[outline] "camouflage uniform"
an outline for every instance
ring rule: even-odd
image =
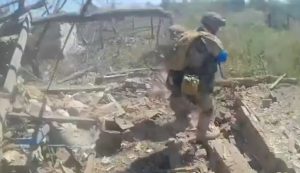
[[[176,53],[180,56],[185,56],[184,60],[177,58],[175,62],[169,62],[174,66],[169,68],[169,75],[167,81],[167,85],[172,93],[170,100],[170,105],[177,115],[187,115],[192,110],[191,103],[199,108],[199,119],[197,128],[199,132],[198,136],[200,140],[206,140],[216,138],[219,134],[219,130],[214,125],[214,110],[212,94],[214,83],[214,76],[217,71],[217,65],[216,58],[223,49],[221,41],[214,35],[218,32],[219,28],[225,25],[225,20],[219,15],[215,13],[207,13],[202,19],[203,26],[194,31],[178,32],[183,33],[179,39],[192,39],[181,45],[181,47],[185,47],[187,45],[181,52],[179,47]],[[181,86],[184,76],[187,75],[196,75],[200,82],[198,92],[193,95],[185,94],[182,90]],[[173,65],[177,63],[177,65]]]

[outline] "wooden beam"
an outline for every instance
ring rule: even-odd
[[[215,84],[216,86],[227,87],[233,87],[240,86],[251,87],[256,85],[260,83],[264,83],[269,84],[274,82],[280,77],[276,76],[270,76],[271,75],[267,76],[250,77],[240,78],[233,78],[224,80],[216,81]],[[281,81],[281,83],[298,84],[298,79],[294,78],[283,78]]]
[[[97,122],[97,120],[89,118],[77,117],[66,117],[54,115],[44,115],[41,119],[46,122],[51,122],[68,123],[83,123],[96,124]],[[11,112],[7,114],[7,119],[12,118],[23,118],[34,121],[38,121],[39,119],[39,117],[28,115],[30,114],[23,113],[19,113]]]
[[[10,93],[12,92],[17,83],[17,74],[18,70],[21,66],[21,61],[25,48],[27,41],[28,33],[30,25],[30,19],[29,15],[26,15],[23,22],[22,26],[17,43],[17,45],[12,56],[11,61],[9,67],[11,68],[9,68],[3,88],[9,92]]]
[[[103,91],[107,88],[104,86],[90,86],[92,87],[88,86],[53,86],[55,87],[51,87],[47,92],[47,93],[52,94],[57,94],[62,92],[63,93],[72,93],[84,91],[86,92],[99,91]],[[39,89],[44,92],[46,92],[47,88],[45,87],[40,87]]]
[[[70,23],[77,22],[87,22],[100,20],[109,21],[113,18],[128,17],[132,16],[143,17],[151,17],[149,16],[158,17],[163,17],[170,18],[172,17],[170,13],[160,9],[129,9],[131,10],[125,9],[117,9],[119,10],[115,10],[104,12],[100,12],[89,15],[82,16],[77,13],[57,14],[41,18],[34,19],[32,22],[33,25],[42,24],[49,22],[66,22]]]

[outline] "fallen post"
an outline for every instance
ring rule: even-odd
[[[278,78],[270,87],[271,91],[272,90],[281,82],[284,77],[286,77],[287,74],[284,74]]]
[[[264,83],[269,84],[274,82],[280,77],[276,76],[257,76],[259,77],[255,77],[237,78],[233,78],[224,80],[216,81],[215,84],[216,86],[225,87],[236,87],[240,86],[251,87],[256,85],[260,83]],[[294,78],[284,78],[280,80],[283,83],[294,84],[298,84],[298,79]]]
[[[95,87],[91,86],[53,86],[55,87],[51,87],[47,92],[47,93],[52,94],[57,94],[62,92],[63,93],[73,93],[85,91],[86,92],[99,91],[103,91],[107,88],[104,86],[93,86]],[[46,92],[47,89],[44,87],[38,89],[42,90],[40,91]]]
[[[44,115],[41,119],[46,122],[52,122],[67,123],[82,123],[95,124],[98,122],[95,120],[90,118],[74,117],[65,117],[54,115]],[[24,118],[30,120],[35,121],[39,120],[39,117],[32,116],[26,113],[20,113],[10,112],[7,114],[7,118]]]

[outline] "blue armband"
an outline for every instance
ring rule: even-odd
[[[219,63],[225,63],[227,61],[228,57],[228,52],[226,50],[222,50],[217,57],[218,64]]]

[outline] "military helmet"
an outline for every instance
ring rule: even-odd
[[[205,27],[214,28],[218,28],[222,27],[226,25],[226,19],[224,18],[219,14],[215,12],[209,12],[205,14],[204,14],[201,20],[201,22],[204,26]]]

